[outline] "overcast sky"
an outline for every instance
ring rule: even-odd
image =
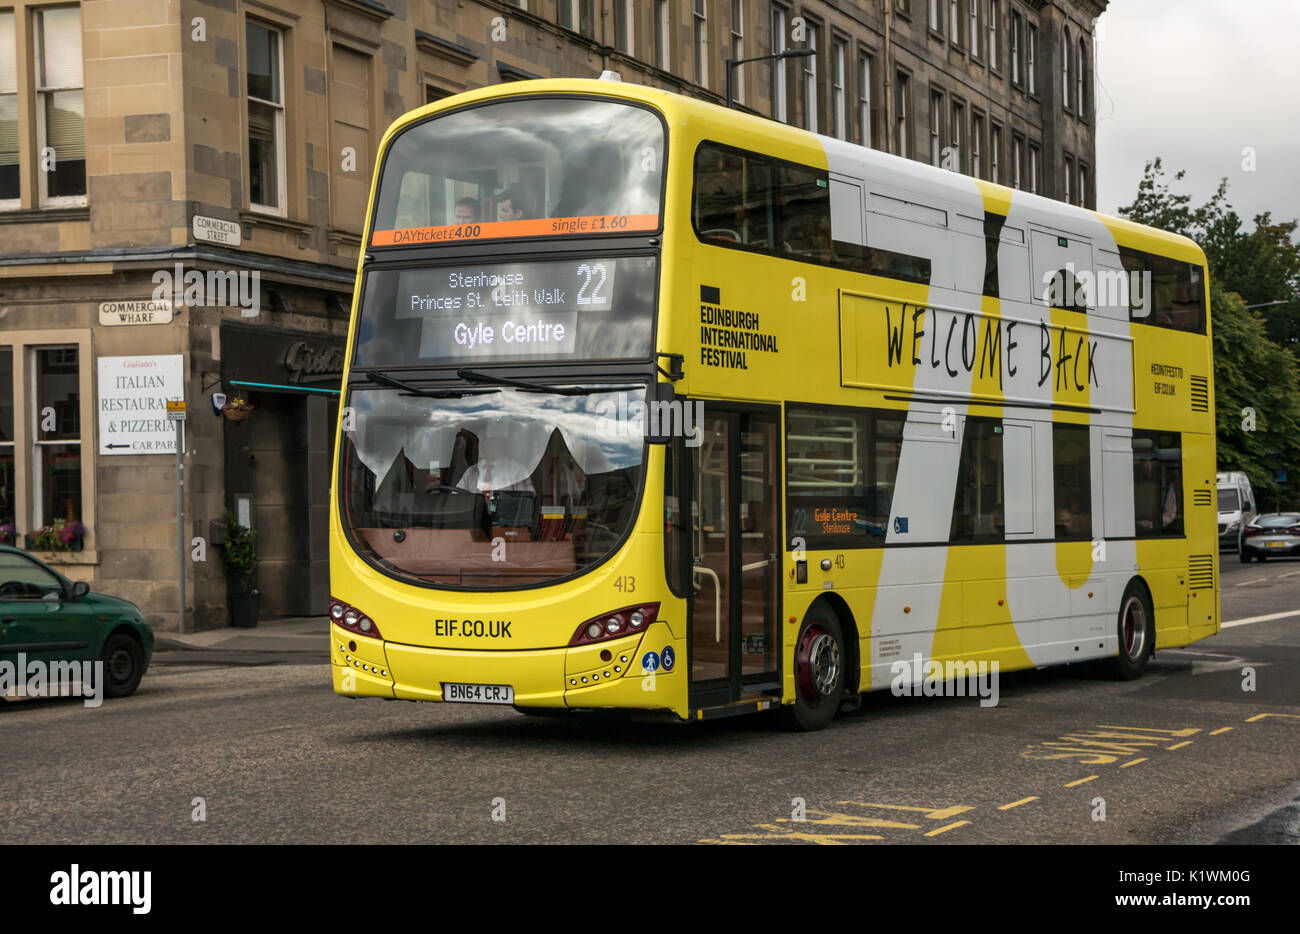
[[[1228,180],[1228,199],[1251,230],[1255,214],[1270,209],[1276,221],[1300,217],[1300,29],[1300,2],[1283,0],[1110,0],[1108,10],[1097,20],[1097,209],[1110,214],[1133,200],[1145,161],[1160,155],[1168,173],[1185,168],[1188,174],[1175,190],[1192,194],[1194,204],[1202,204],[1225,175]],[[1255,149],[1256,171],[1243,171],[1243,148]]]

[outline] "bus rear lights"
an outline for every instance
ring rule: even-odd
[[[382,637],[374,621],[360,610],[342,601],[332,598],[328,612],[331,621],[342,628],[354,633],[376,639],[381,639]],[[355,652],[355,643],[348,644]]]
[[[625,607],[587,620],[579,626],[569,644],[573,646],[591,644],[605,640],[623,637],[644,631],[648,626],[656,620],[659,607],[659,603],[652,603]]]

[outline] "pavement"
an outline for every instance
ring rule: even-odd
[[[182,634],[171,632],[155,633],[156,644],[152,664],[226,665],[307,664],[328,660],[328,618],[323,617],[290,617],[261,620],[256,627],[249,629],[226,627]]]

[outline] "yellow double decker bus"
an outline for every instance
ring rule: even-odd
[[[1214,408],[1205,257],[1191,240],[667,92],[605,80],[536,80],[466,92],[404,115],[383,137],[358,274],[331,504],[331,653],[336,693],[371,697],[512,705],[525,713],[604,707],[660,710],[690,720],[779,707],[800,728],[819,729],[866,690],[949,681],[983,664],[1000,671],[1103,659],[1122,677],[1136,677],[1154,652],[1218,632]]]

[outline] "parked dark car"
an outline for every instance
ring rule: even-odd
[[[1252,558],[1261,562],[1272,556],[1287,556],[1300,554],[1300,514],[1293,513],[1260,514],[1243,529],[1240,553],[1242,563],[1248,563]]]
[[[72,582],[24,550],[0,545],[0,659],[16,665],[17,655],[22,652],[28,662],[74,662],[103,660],[104,696],[119,697],[133,694],[148,667],[154,646],[154,637],[137,606],[125,600],[91,592],[85,582]]]

